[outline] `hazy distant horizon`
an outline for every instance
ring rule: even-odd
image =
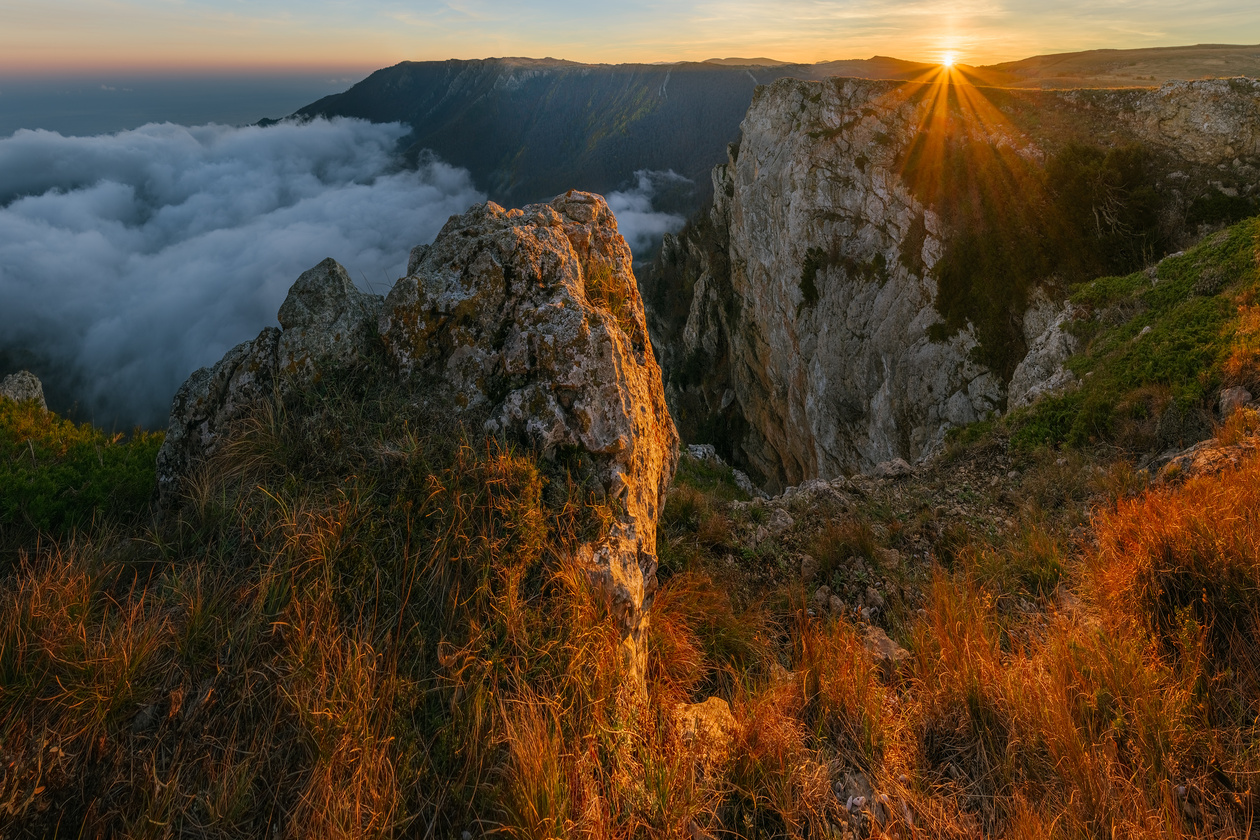
[[[130,130],[151,123],[249,125],[265,118],[281,118],[325,96],[344,91],[368,75],[263,73],[139,74],[86,73],[78,76],[0,76],[0,138],[12,136],[19,129],[43,129],[69,136],[88,136]]]
[[[1192,5],[1176,0],[1063,0],[1052,4],[1036,0],[783,0],[769,8],[759,0],[687,0],[666,4],[650,0],[628,0],[612,5],[549,0],[526,4],[492,0],[416,0],[402,5],[394,0],[363,0],[353,3],[316,0],[298,6],[278,0],[258,0],[249,4],[218,2],[175,3],[144,0],[8,0],[0,6],[0,73],[59,72],[75,68],[239,68],[386,67],[401,61],[496,55],[552,55],[587,62],[649,62],[757,55],[806,64],[839,56],[895,55],[934,63],[947,53],[968,64],[988,64],[1035,55],[1102,48],[1134,48],[1173,44],[1260,42],[1260,19],[1253,0],[1203,0]]]

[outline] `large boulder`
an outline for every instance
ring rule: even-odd
[[[660,372],[649,343],[643,307],[632,271],[631,254],[604,199],[596,195],[572,191],[548,203],[507,211],[490,202],[450,219],[431,247],[413,252],[409,276],[398,281],[386,298],[378,324],[385,348],[402,373],[432,376],[452,386],[458,407],[485,412],[487,431],[522,442],[549,458],[575,451],[590,457],[592,479],[602,486],[620,513],[605,540],[579,549],[584,564],[609,592],[622,630],[623,654],[630,672],[641,683],[646,662],[646,618],[656,585],[655,530],[660,507],[676,464],[678,437],[666,406]]]
[[[31,400],[36,401],[42,410],[47,410],[41,381],[31,372],[23,370],[6,376],[0,383],[0,398],[7,398],[19,403]]]
[[[633,683],[644,684],[647,616],[656,586],[656,521],[677,461],[678,437],[666,407],[660,372],[651,348],[627,246],[603,198],[573,191],[550,202],[510,211],[488,202],[450,219],[433,244],[413,250],[407,273],[383,299],[357,291],[341,267],[329,259],[299,277],[279,313],[280,325],[233,349],[216,366],[195,372],[176,394],[166,441],[159,455],[159,486],[164,505],[173,505],[190,470],[221,447],[254,402],[275,399],[315,381],[326,366],[352,364],[380,341],[399,381],[418,376],[457,411],[484,424],[486,433],[528,447],[548,459],[567,459],[581,465],[583,478],[609,501],[616,518],[606,535],[578,548],[579,559],[608,594],[621,632],[623,661]]]

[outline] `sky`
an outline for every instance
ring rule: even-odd
[[[1210,43],[1260,43],[1260,15],[1253,0],[925,0],[625,0],[609,4],[577,0],[302,0],[5,0],[0,6],[0,77],[107,72],[311,72],[359,75],[402,61],[513,55],[612,63],[762,56],[804,62],[885,55],[933,61],[950,51],[965,63],[982,64],[1062,51]]]

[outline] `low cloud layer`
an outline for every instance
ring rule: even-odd
[[[72,138],[48,131],[20,131],[0,141],[0,375],[21,364],[43,377],[54,408],[64,411],[77,404],[77,415],[108,428],[164,427],[173,393],[189,374],[270,325],[291,284],[301,272],[329,256],[344,264],[360,287],[384,294],[404,271],[410,247],[431,241],[448,217],[484,200],[466,171],[432,160],[416,170],[401,169],[394,153],[405,126],[339,119],[258,127],[152,125],[111,135]],[[664,232],[680,229],[683,217],[653,210],[653,199],[694,185],[674,173],[641,171],[632,189],[607,195],[622,232],[636,255],[648,253]]]
[[[270,324],[290,285],[302,271],[330,255],[342,263],[361,286],[384,293],[403,272],[410,247],[431,240],[449,216],[483,200],[466,172],[435,161],[415,170],[399,170],[393,152],[405,127],[339,119],[265,128],[156,124],[112,135],[76,138],[43,131],[21,131],[0,141],[0,358],[24,360],[49,382],[51,392],[72,395],[82,415],[106,427],[163,426],[173,393],[192,370],[217,361],[226,350]]]
[[[619,231],[630,246],[636,262],[662,239],[663,234],[678,232],[686,220],[680,215],[653,210],[653,199],[660,193],[681,189],[688,191],[694,186],[690,180],[671,171],[660,171],[640,170],[635,172],[636,185],[630,190],[610,192],[605,198],[617,219]]]

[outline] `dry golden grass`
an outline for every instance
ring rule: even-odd
[[[143,535],[106,530],[29,555],[0,585],[0,831],[4,836],[423,837],[479,836],[624,838],[759,837],[1244,837],[1254,815],[1260,751],[1255,724],[1260,705],[1260,465],[1152,490],[1129,468],[1090,469],[1073,455],[1042,456],[1029,470],[1022,523],[998,542],[943,536],[922,612],[900,609],[886,625],[913,656],[899,667],[877,663],[864,644],[865,628],[844,618],[809,616],[800,582],[753,600],[726,585],[727,563],[772,561],[738,549],[719,497],[684,485],[671,493],[660,538],[666,563],[651,615],[647,700],[622,683],[610,606],[572,559],[572,544],[605,528],[609,512],[581,485],[581,475],[449,428],[416,433],[385,394],[365,418],[336,415],[298,425],[286,411],[261,411],[191,489],[183,511]],[[678,735],[674,708],[713,696],[727,700],[740,727],[723,762]],[[867,511],[822,525],[813,543],[837,562],[884,548]],[[1065,530],[1087,520],[1081,500],[1094,492],[1091,539]],[[330,413],[360,402],[325,398]]]

